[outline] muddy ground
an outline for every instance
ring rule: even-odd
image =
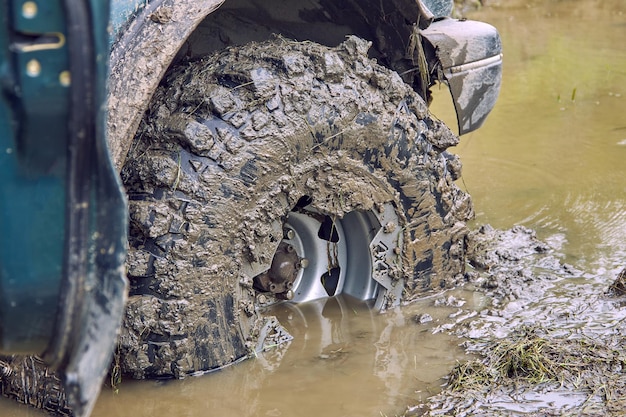
[[[624,414],[626,385],[624,341],[626,337],[624,285],[626,271],[622,272],[612,285],[600,285],[597,279],[561,261],[562,255],[549,244],[538,240],[532,230],[520,227],[505,231],[495,230],[488,225],[470,233],[468,262],[472,270],[466,274],[468,281],[465,288],[474,291],[474,299],[456,314],[459,319],[433,330],[454,333],[464,340],[463,345],[474,359],[458,363],[448,376],[442,393],[429,398],[427,403],[410,407],[405,415],[444,416],[575,416],[615,416]]]

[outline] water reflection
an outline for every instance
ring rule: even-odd
[[[456,309],[443,305],[435,308],[431,299],[381,315],[372,311],[368,304],[345,297],[337,297],[299,305],[287,303],[274,307],[270,314],[275,314],[295,339],[287,346],[277,347],[250,360],[209,375],[180,381],[148,382],[124,381],[117,395],[105,389],[95,408],[93,417],[151,416],[156,417],[221,415],[264,416],[359,416],[383,413],[387,415],[401,414],[407,405],[438,391],[442,377],[462,354],[457,338],[441,333],[433,335],[431,329],[443,321]],[[417,324],[411,317],[428,312],[434,321],[424,324]]]

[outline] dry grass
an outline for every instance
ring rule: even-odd
[[[489,342],[481,353],[484,357],[480,360],[473,360],[456,366],[449,376],[448,390],[463,390],[473,387],[480,387],[487,383],[504,383],[508,380],[523,380],[533,384],[540,384],[546,382],[556,382],[562,384],[584,380],[583,376],[586,372],[605,367],[626,368],[626,354],[622,351],[620,341],[609,345],[601,344],[587,338],[560,338],[550,337],[547,330],[539,327],[525,327],[516,332],[508,339]]]
[[[626,336],[614,336],[601,341],[575,335],[561,336],[557,337],[551,336],[549,330],[538,326],[519,329],[505,340],[485,342],[480,351],[482,358],[462,363],[458,363],[448,376],[448,383],[442,395],[450,401],[452,397],[458,397],[460,403],[463,398],[472,397],[479,401],[502,387],[512,390],[556,389],[564,389],[574,392],[584,392],[588,397],[584,405],[591,402],[604,404],[604,410],[613,416],[612,410],[626,410],[626,353],[624,349]]]

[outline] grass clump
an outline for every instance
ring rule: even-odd
[[[552,382],[562,386],[568,386],[596,391],[598,387],[606,384],[606,377],[614,375],[616,371],[623,375],[626,370],[626,354],[623,349],[624,337],[618,337],[609,344],[597,342],[589,338],[568,336],[556,337],[550,335],[547,329],[536,327],[523,327],[504,340],[490,341],[474,352],[479,352],[483,358],[457,364],[448,377],[447,390],[452,391],[478,390],[490,386],[524,382],[533,385]]]
[[[513,410],[503,411],[502,405],[519,402],[531,417],[550,415],[573,416],[623,416],[626,404],[626,331],[620,331],[606,337],[586,336],[577,331],[565,332],[561,329],[549,329],[538,326],[519,328],[505,339],[482,342],[473,341],[469,343],[469,353],[478,354],[479,358],[457,364],[447,377],[447,383],[442,392],[429,398],[426,410],[422,410],[420,415],[431,417],[438,416],[450,416],[467,417],[479,415],[486,417],[517,415]],[[540,396],[553,392],[567,392],[573,403],[556,406],[548,404],[538,405],[533,403],[532,394],[527,401],[525,395],[532,392]],[[553,414],[545,414],[546,408]]]
[[[559,344],[540,335],[539,328],[523,328],[506,340],[501,340],[489,343],[480,353],[484,358],[457,364],[448,377],[448,384],[447,388],[453,391],[475,389],[490,384],[504,383],[508,379],[524,380],[532,384],[547,382],[557,382],[561,380],[563,371],[570,366],[566,352],[560,348]]]
[[[560,373],[567,362],[563,356],[563,352],[559,348],[559,346],[539,335],[537,328],[525,328],[511,339],[498,344],[493,348],[492,353],[489,357],[489,366],[495,369],[498,375],[504,378],[520,378],[534,384],[551,381],[558,382]]]

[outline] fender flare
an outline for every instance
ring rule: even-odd
[[[158,84],[184,42],[203,19],[218,8],[225,0],[153,0],[148,6],[135,16],[131,24],[113,46],[110,56],[110,70],[108,86],[108,113],[107,124],[108,142],[113,161],[118,172],[123,164],[140,121]]]

